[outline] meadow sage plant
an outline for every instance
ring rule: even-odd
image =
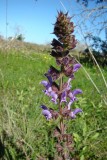
[[[57,155],[57,159],[64,160],[71,159],[70,154],[73,150],[72,144],[73,140],[73,139],[72,135],[71,135],[66,132],[67,128],[65,122],[69,119],[71,120],[76,118],[76,116],[79,112],[83,111],[79,108],[72,109],[72,104],[77,100],[76,95],[82,93],[82,90],[78,89],[72,90],[71,83],[74,78],[75,78],[74,75],[77,70],[82,66],[76,62],[75,58],[70,55],[70,50],[74,49],[76,46],[77,41],[75,40],[75,36],[71,34],[74,32],[74,25],[72,21],[71,23],[71,19],[68,15],[68,13],[64,14],[64,13],[60,11],[57,17],[56,22],[54,25],[54,32],[52,32],[56,35],[57,39],[53,39],[52,44],[51,42],[52,47],[51,56],[55,58],[56,62],[57,65],[59,69],[57,69],[53,66],[51,66],[45,75],[47,79],[41,82],[45,89],[44,90],[45,95],[49,96],[50,97],[52,102],[57,105],[57,110],[55,110],[49,107],[50,106],[41,105],[42,110],[42,114],[45,116],[46,120],[50,121],[52,119],[57,120],[55,119],[59,119],[59,123],[56,127],[54,131],[54,136],[57,140],[56,143]]]

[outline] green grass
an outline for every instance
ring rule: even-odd
[[[4,160],[18,160],[16,159],[25,160],[23,159],[32,160],[39,160],[41,156],[42,158],[51,160],[55,153],[54,143],[53,139],[50,134],[56,124],[51,122],[46,122],[45,118],[41,114],[41,110],[39,106],[42,104],[44,104],[50,107],[56,107],[49,101],[51,100],[42,93],[43,87],[39,84],[44,78],[45,80],[44,73],[46,72],[50,65],[55,65],[54,59],[46,53],[33,53],[29,55],[24,54],[20,53],[0,53],[0,142],[0,158]],[[79,88],[83,90],[83,95],[78,96],[79,100],[71,107],[79,107],[83,109],[83,113],[74,120],[72,121],[68,121],[68,131],[74,135],[75,144],[76,148],[75,154],[82,160],[107,160],[107,126],[106,122],[107,112],[107,105],[103,101],[104,98],[107,97],[107,90],[101,77],[96,67],[88,68],[90,67],[85,67],[93,80],[100,90],[101,94],[98,93],[93,85],[84,72],[82,68],[75,74],[75,79],[72,83],[72,89]],[[103,73],[107,81],[107,69],[103,69]]]

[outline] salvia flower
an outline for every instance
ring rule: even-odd
[[[82,66],[78,63],[70,66],[69,65],[66,67],[64,67],[64,74],[68,77],[73,77],[75,72],[79,70],[78,69]]]
[[[62,89],[61,98],[61,104],[63,102],[67,102],[67,98],[69,98],[70,101],[68,103],[68,109],[70,109],[71,104],[75,101],[77,100],[76,95],[78,94],[82,94],[82,90],[80,89],[76,89],[72,91],[71,88],[70,81],[71,83],[72,78],[69,78],[67,82],[65,83],[64,84]]]
[[[51,76],[47,76],[49,81],[43,81],[42,80],[41,85],[42,83],[45,88],[46,89],[42,91],[48,96],[52,97],[51,100],[53,102],[56,104],[57,104],[58,92],[58,87],[56,83],[54,81],[53,83],[50,77]]]
[[[76,44],[75,36],[73,35],[72,34],[74,30],[74,27],[73,22],[70,22],[71,18],[71,17],[68,16],[68,12],[67,14],[63,14],[63,12],[58,12],[58,16],[56,22],[54,26],[54,33],[58,38],[58,40],[54,38],[51,44],[52,46],[52,50],[51,55],[56,58],[56,61],[59,66],[60,64],[61,70],[57,70],[55,67],[51,66],[47,73],[45,73],[46,78],[47,76],[48,81],[42,81],[41,83],[45,88],[44,92],[47,96],[51,97],[51,101],[57,104],[58,98],[60,101],[60,103],[66,103],[68,111],[69,110],[70,110],[72,103],[77,100],[76,96],[77,94],[81,94],[83,92],[79,89],[77,89],[73,91],[72,92],[70,83],[74,78],[74,73],[78,71],[78,70],[81,66],[80,64],[76,62],[75,58],[69,55],[69,51],[74,48],[75,48]],[[56,80],[61,78],[61,75],[66,75],[64,76],[69,77],[68,81],[62,85],[62,89],[60,89],[60,86],[56,84]]]
[[[80,113],[81,111],[82,113],[82,109],[78,108],[74,109],[75,110],[71,109],[69,109],[69,111],[67,106],[65,106],[62,111],[63,116],[68,119],[71,118],[72,119],[76,118],[76,114]]]
[[[56,57],[56,61],[57,65],[63,65],[67,67],[68,66],[72,64],[76,63],[75,58],[69,55],[66,56],[57,58]]]
[[[57,119],[59,115],[60,114],[56,111],[55,111],[51,108],[46,107],[45,105],[41,105],[40,107],[42,108],[42,113],[45,117],[47,120],[53,119]]]
[[[42,114],[47,118],[45,119],[50,120],[52,118],[52,114],[51,113],[45,105],[41,105],[40,107],[42,108]]]
[[[54,32],[53,32],[58,38],[58,40],[57,40],[54,38],[51,44],[53,46],[51,54],[51,56],[56,57],[56,59],[58,58],[67,56],[69,54],[69,50],[70,50],[76,47],[77,40],[76,42],[75,37],[74,35],[70,35],[73,33],[74,29],[74,27],[73,22],[70,22],[71,18],[67,16],[69,14],[64,14],[61,12],[59,12],[58,15],[57,20],[54,26]]]
[[[60,70],[59,72],[55,67],[51,66],[50,67],[50,68],[46,74],[45,72],[45,76],[48,77],[48,76],[51,77],[52,81],[54,81],[59,78],[60,74]]]
[[[73,68],[73,72],[75,72],[82,66],[78,63],[76,64],[74,64]]]
[[[54,38],[51,44],[52,46],[52,50],[50,54],[51,56],[55,58],[58,69],[52,66],[50,66],[49,70],[45,73],[45,77],[48,79],[43,81],[40,83],[44,86],[45,90],[42,91],[48,96],[51,97],[51,101],[59,107],[55,110],[51,108],[46,107],[45,105],[41,105],[42,110],[42,114],[44,115],[47,120],[54,119],[56,120],[58,117],[58,126],[56,131],[55,129],[55,136],[57,139],[57,144],[56,146],[58,154],[58,158],[60,155],[61,159],[69,159],[69,151],[73,150],[72,149],[72,145],[71,147],[72,140],[70,140],[72,136],[69,136],[69,134],[65,134],[66,130],[66,127],[65,120],[70,119],[74,119],[78,113],[82,112],[81,108],[72,109],[71,105],[77,100],[77,95],[82,93],[82,89],[76,89],[72,90],[71,82],[75,78],[74,76],[75,74],[81,66],[76,60],[73,56],[70,55],[70,50],[74,49],[76,46],[77,41],[76,41],[75,37],[72,33],[74,32],[74,25],[72,21],[71,23],[71,17],[68,16],[68,13],[64,14],[64,13],[60,11],[57,17],[56,22],[54,25],[54,32],[52,32],[56,35],[57,39]],[[66,78],[68,78],[67,82]]]
[[[77,100],[76,96],[75,95],[83,93],[82,92],[82,90],[78,89],[73,90],[75,91],[68,91],[68,96],[70,99],[69,103],[68,104],[68,110],[69,110],[72,103]]]
[[[63,12],[59,12],[58,15],[56,23],[54,25],[54,34],[59,38],[66,37],[72,33],[73,33],[74,29],[74,27],[73,22],[70,22],[71,18],[66,16],[69,14],[67,13],[68,14],[63,14]]]
[[[65,90],[61,95],[61,104],[63,102],[67,102],[66,97],[67,99],[67,95],[65,94],[67,94]]]
[[[74,81],[75,75],[75,74],[79,69],[81,66],[76,60],[73,56],[70,55],[70,50],[74,49],[76,46],[77,41],[76,41],[75,37],[72,33],[74,32],[74,26],[73,22],[69,22],[71,21],[71,17],[68,16],[68,13],[64,14],[61,10],[58,14],[56,22],[54,25],[54,32],[52,32],[56,35],[57,39],[54,38],[51,44],[52,46],[52,50],[50,54],[51,56],[55,58],[58,69],[57,69],[51,65],[48,71],[44,74],[47,79],[41,82],[45,89],[43,91],[51,100],[54,104],[57,104],[57,107],[55,111],[53,108],[46,107],[45,105],[41,105],[42,113],[45,118],[49,121],[50,120],[53,122],[52,120],[56,120],[58,117],[57,125],[54,133],[54,137],[55,137],[57,153],[55,153],[59,156],[54,158],[57,159],[69,159],[70,157],[70,152],[73,151],[72,143],[72,139],[73,139],[72,135],[68,134],[66,130],[66,125],[65,120],[71,120],[76,118],[77,114],[79,114],[83,110],[79,108],[73,109],[72,105],[77,99],[77,95],[82,93],[82,89],[76,89],[72,90],[72,86],[71,83],[73,79]]]
[[[83,111],[79,108],[74,109],[76,110],[70,112],[69,115],[72,119],[76,118],[76,114],[80,113],[81,112]]]

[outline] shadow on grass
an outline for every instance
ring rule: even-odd
[[[5,148],[2,142],[1,141],[0,139],[0,159],[3,158],[3,157],[5,153]]]

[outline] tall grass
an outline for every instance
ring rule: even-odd
[[[47,53],[43,53],[26,55],[19,52],[18,53],[9,53],[8,54],[0,53],[0,117],[0,155],[1,159],[9,160],[10,159],[24,159],[31,160],[47,159],[51,160],[55,153],[54,142],[52,138],[50,133],[54,127],[51,124],[51,120],[49,123],[45,122],[44,118],[41,114],[41,110],[39,108],[40,104],[45,103],[47,106],[56,107],[53,105],[50,106],[50,101],[45,97],[41,91],[42,89],[41,85],[38,85],[43,78],[43,74],[47,69],[49,64],[54,64],[54,60]],[[94,87],[90,81],[88,76],[84,72],[82,68],[80,70],[76,75],[76,79],[73,83],[74,88],[81,88],[84,92],[82,98],[79,97],[79,101],[77,101],[74,105],[83,109],[82,117],[77,117],[77,119],[72,121],[68,121],[69,131],[71,133],[73,133],[76,147],[77,148],[76,153],[80,158],[85,160],[90,158],[92,160],[97,159],[101,160],[103,159],[107,159],[107,128],[106,121],[107,113],[106,106],[102,100],[101,96]],[[97,74],[97,70],[95,67],[89,68],[84,66],[93,79],[98,85],[103,95],[107,96],[105,87],[101,80],[99,72]],[[107,70],[103,68],[103,73],[107,80]]]

